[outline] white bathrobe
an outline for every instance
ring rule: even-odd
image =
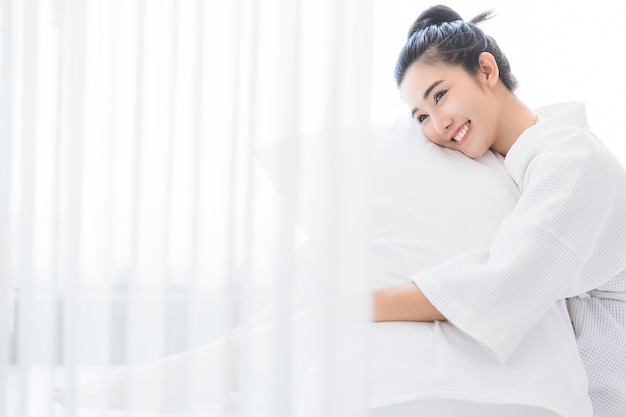
[[[581,357],[589,378],[589,391],[596,417],[626,417],[626,173],[620,163],[587,128],[585,109],[581,102],[542,109],[542,121],[523,132],[504,159],[505,166],[520,188],[521,196],[513,211],[503,222],[490,248],[456,256],[448,262],[410,277],[431,302],[453,324],[481,343],[500,361],[506,361],[523,337],[558,299],[566,298]]]

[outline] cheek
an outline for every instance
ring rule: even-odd
[[[432,142],[438,144],[437,140],[439,135],[437,133],[433,127],[431,123],[426,123],[428,124],[423,125],[423,130],[426,137]]]
[[[440,146],[446,146],[448,145],[447,140],[446,140],[438,133],[437,132],[432,125],[433,124],[428,123],[428,124],[423,126],[423,128],[425,135],[428,139],[429,141]]]

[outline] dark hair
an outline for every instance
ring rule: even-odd
[[[473,77],[479,69],[478,58],[482,52],[490,52],[494,57],[499,69],[499,77],[508,90],[514,91],[517,86],[517,81],[511,72],[510,65],[507,58],[502,52],[494,39],[484,33],[477,24],[492,17],[493,10],[482,13],[468,22],[463,21],[459,14],[447,6],[438,5],[425,10],[415,21],[410,28],[406,42],[399,55],[395,69],[395,78],[398,88],[401,83],[409,66],[420,59],[427,63],[439,62],[452,66],[461,66]]]

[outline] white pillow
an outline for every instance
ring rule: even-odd
[[[421,127],[410,119],[402,119],[373,136],[371,147],[371,242],[374,262],[370,269],[374,286],[385,286],[410,281],[408,277],[416,272],[438,264],[456,254],[489,246],[503,218],[512,208],[519,196],[519,190],[500,162],[502,158],[490,153],[479,159],[473,160],[458,152],[432,144],[423,135]]]
[[[488,247],[502,220],[512,209],[518,197],[518,189],[502,165],[502,157],[489,153],[477,160],[470,159],[458,152],[433,145],[425,138],[419,125],[408,119],[401,119],[372,141],[372,170],[371,281],[378,287],[410,282],[410,276],[463,252]],[[515,404],[537,407],[566,417],[591,416],[591,406],[587,393],[586,375],[580,361],[573,333],[564,302],[558,302],[525,338],[509,361],[501,365],[479,344],[448,322],[426,323],[372,323],[372,406],[379,409],[403,403],[437,399],[452,401],[462,400],[470,404]],[[493,416],[502,410],[494,408]]]
[[[529,333],[508,361],[502,364],[493,359],[480,345],[449,323],[371,323],[370,367],[371,403],[374,416],[426,415],[434,417],[523,415],[527,417],[548,416],[552,412],[561,417],[591,417],[591,405],[587,395],[587,380],[578,355],[572,330],[564,303],[560,301]],[[419,126],[404,118],[389,128],[378,130],[371,140],[372,157],[368,182],[371,212],[369,277],[374,287],[410,282],[410,275],[435,265],[458,253],[488,246],[504,216],[511,210],[518,197],[517,188],[502,166],[500,158],[490,153],[478,160],[472,160],[459,153],[433,145],[425,139]],[[219,341],[195,351],[195,358],[188,352],[145,365],[135,372],[143,395],[135,400],[137,409],[147,409],[163,403],[155,401],[155,374],[164,375],[167,411],[176,411],[183,407],[184,392],[179,392],[186,377],[184,362],[193,359],[194,367],[204,379],[199,385],[205,388],[219,384],[215,371],[222,347]],[[104,385],[115,396],[108,406],[121,408],[125,405],[123,385],[129,376],[125,372],[79,386],[76,404],[88,407],[100,405]],[[298,404],[310,404],[299,408],[299,417],[313,416],[319,388],[314,362],[302,383],[303,389]],[[294,316],[294,343],[303,343],[315,333],[309,314]],[[310,209],[299,220],[305,232],[316,225],[315,209]],[[305,262],[315,262],[315,251],[303,244],[300,255],[314,257]],[[261,161],[282,150],[277,146],[266,149]],[[280,192],[282,188],[277,173],[269,172]],[[305,279],[298,293],[311,295]],[[254,328],[261,334],[272,335],[263,325]],[[364,142],[352,141],[355,146],[362,150]],[[302,305],[313,304],[304,299]],[[211,398],[203,398],[208,406]]]

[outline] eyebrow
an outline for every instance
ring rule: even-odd
[[[423,97],[423,98],[425,101],[430,94],[433,89],[438,85],[444,81],[445,80],[438,80],[434,82],[425,90]],[[412,109],[411,113],[412,117],[419,109],[416,107]]]

